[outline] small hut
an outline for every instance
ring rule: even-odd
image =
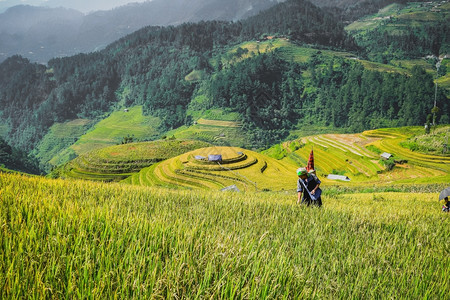
[[[381,154],[381,158],[386,160],[390,159],[393,155],[389,153],[385,152]]]
[[[228,186],[220,190],[223,192],[228,191],[233,191],[240,192],[239,188],[235,185],[230,185],[232,186]]]
[[[220,154],[212,154],[208,155],[208,161],[213,162],[221,162],[222,160],[222,155]]]
[[[329,174],[327,177],[329,179],[333,180],[350,181],[350,178],[346,176],[342,175]]]

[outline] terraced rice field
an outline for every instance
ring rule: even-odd
[[[217,145],[229,146],[232,145],[243,145],[247,144],[246,133],[241,129],[242,125],[239,121],[232,121],[216,120],[200,118],[195,124],[189,127],[183,126],[174,130],[167,132],[167,136],[174,136],[179,139],[189,139],[198,140]]]
[[[209,147],[198,149],[164,161],[143,170],[126,181],[133,184],[153,186],[180,187],[195,189],[211,189],[215,190],[232,185],[236,185],[241,190],[271,190],[292,189],[295,185],[295,165],[281,162],[261,154],[248,150],[236,147]],[[222,159],[219,161],[209,161],[208,156],[212,154],[221,155]]]
[[[440,178],[444,181],[450,182],[450,155],[443,156],[431,155],[415,152],[401,146],[399,144],[409,136],[398,133],[387,133],[381,130],[373,130],[362,133],[366,136],[373,137],[381,137],[370,144],[375,146],[382,151],[393,154],[394,160],[406,160],[405,173],[408,169],[415,174],[411,174],[410,178],[414,179],[421,178]]]
[[[377,154],[373,153],[363,146],[364,140],[358,135],[327,134],[303,138],[302,142],[307,146],[295,152],[295,156],[301,160],[306,162],[309,156],[311,149],[313,149],[315,158],[315,165],[316,171],[323,176],[338,173],[343,175],[360,177],[359,180],[367,180],[381,172],[385,168],[377,162]],[[289,157],[292,159],[292,153]]]
[[[242,127],[242,124],[240,122],[234,121],[227,121],[215,120],[211,120],[200,118],[202,119],[197,120],[197,123],[202,125],[206,125],[222,127],[229,127],[238,128]]]
[[[399,144],[417,132],[417,128],[404,128],[400,130],[389,130],[383,129],[368,131],[361,134],[325,134],[302,138],[302,142],[306,146],[288,154],[284,160],[292,162],[298,165],[306,165],[311,149],[313,149],[315,158],[315,168],[318,174],[323,177],[329,174],[336,174],[348,176],[351,180],[348,184],[359,183],[390,184],[394,182],[399,183],[428,183],[432,182],[441,183],[450,182],[450,155],[442,156],[417,153],[403,147]],[[369,151],[368,146],[373,146],[383,152],[391,153],[397,163],[392,171],[385,171],[386,167],[381,163],[380,154]]]
[[[208,146],[209,144],[199,141],[167,140],[161,140],[161,141],[134,143],[109,147],[98,150],[92,151],[77,158],[64,166],[64,177],[71,178],[106,181],[120,181],[138,172],[142,169],[169,158],[191,150]]]
[[[65,167],[64,177],[106,181],[124,181],[130,184],[148,186],[162,186],[173,188],[216,190],[235,185],[241,190],[295,190],[295,169],[306,164],[313,148],[316,173],[325,185],[391,185],[397,183],[407,184],[422,183],[434,183],[438,184],[450,182],[450,155],[444,156],[416,153],[402,147],[399,143],[417,134],[420,129],[412,127],[397,129],[381,129],[364,132],[360,134],[326,134],[310,136],[295,142],[297,146],[292,148],[292,143],[279,144],[276,151],[285,153],[276,159],[263,154],[236,147],[220,146],[210,147],[209,143],[188,141],[163,141],[148,143],[136,143],[105,148],[77,158]],[[381,151],[391,153],[396,162],[394,168],[388,171],[380,156]],[[328,174],[344,175],[350,178],[350,182],[338,182],[327,179]],[[211,162],[206,159],[211,154],[222,154],[222,160],[218,162]],[[211,127],[215,125],[201,125]]]

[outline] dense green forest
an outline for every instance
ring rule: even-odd
[[[345,31],[339,15],[330,13],[303,0],[290,0],[241,22],[225,22],[217,21],[183,24],[179,26],[144,28],[110,45],[102,51],[65,58],[56,58],[49,61],[47,66],[32,63],[18,56],[11,57],[0,64],[0,112],[5,141],[10,145],[28,152],[34,149],[53,124],[79,118],[100,120],[114,110],[135,105],[143,105],[145,113],[159,117],[161,121],[159,132],[163,135],[166,131],[192,122],[188,109],[228,108],[241,116],[243,127],[252,137],[250,143],[255,147],[267,147],[288,137],[289,130],[303,126],[327,126],[356,131],[384,126],[423,125],[433,105],[434,99],[433,77],[419,67],[414,68],[410,75],[395,73],[382,73],[366,69],[357,61],[324,55],[320,50],[331,49],[363,54],[369,57],[390,47],[397,47],[411,56],[436,53],[448,43],[445,36],[448,24],[441,25],[418,47],[412,46],[418,40],[397,38],[381,44],[376,38],[370,46],[355,39]],[[231,48],[245,41],[263,39],[270,35],[286,38],[293,43],[318,49],[308,62],[296,62],[275,51],[253,54],[248,58],[225,64]],[[448,124],[449,100],[440,87],[437,94],[438,122]],[[184,77],[194,70],[204,73],[201,80],[189,81]],[[244,49],[232,54],[238,59],[246,53]],[[382,50],[372,49],[376,43]],[[192,103],[200,97],[205,101]]]
[[[0,169],[3,168],[19,171],[31,174],[40,174],[41,172],[39,166],[39,162],[35,159],[31,158],[27,153],[19,149],[14,148],[9,145],[0,137]]]
[[[388,6],[377,13],[366,17],[354,25],[347,28],[351,33],[360,48],[360,55],[377,62],[388,63],[394,59],[408,59],[433,55],[437,57],[441,54],[447,54],[450,50],[450,37],[448,34],[450,19],[449,13],[450,5],[446,2],[412,2],[410,3],[396,3]]]

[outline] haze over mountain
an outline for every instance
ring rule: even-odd
[[[218,0],[156,0],[140,3],[133,3],[110,10],[93,12],[86,15],[79,11],[67,8],[55,8],[21,5],[10,8],[0,16],[0,61],[14,54],[18,54],[38,62],[45,62],[54,57],[67,56],[83,52],[90,52],[104,47],[108,44],[143,27],[150,25],[175,25],[187,22],[195,22],[203,20],[236,20],[251,16],[284,0],[231,0],[226,2]],[[44,2],[48,4],[57,2],[53,0]],[[69,1],[57,1],[62,4]],[[110,3],[125,2],[123,0]]]
[[[98,10],[107,10],[133,2],[134,3],[149,1],[153,0],[79,0],[75,1],[69,0],[0,0],[0,13],[5,11],[9,8],[18,5],[27,5],[49,7],[54,8],[59,7],[63,7],[78,10],[84,13],[87,13]]]

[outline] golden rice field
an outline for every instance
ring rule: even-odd
[[[109,184],[74,180],[67,181],[0,173],[0,299],[63,299],[192,299],[209,298],[232,299],[288,299],[311,298],[323,299],[352,298],[446,299],[450,288],[449,214],[441,213],[437,193],[359,193],[349,194],[324,191],[324,206],[320,209],[295,205],[295,192],[224,193],[135,186],[116,183]]]
[[[140,170],[153,164],[194,149],[205,147],[211,145],[205,142],[189,140],[156,140],[158,141],[133,143],[107,147],[91,151],[81,155],[68,163],[62,168],[60,176],[64,178],[68,178],[85,179],[97,181],[120,181],[140,171]]]
[[[282,161],[299,165],[306,165],[310,152],[314,150],[315,168],[320,176],[325,176],[329,174],[338,174],[348,176],[351,181],[344,183],[329,183],[350,186],[370,185],[417,184],[428,184],[432,183],[443,184],[450,183],[450,154],[440,155],[415,152],[401,146],[401,143],[417,133],[420,128],[416,127],[404,127],[399,129],[380,129],[368,131],[358,134],[325,134],[306,137],[300,140],[305,146],[292,152],[289,148],[290,143],[286,143],[282,146],[288,153]],[[397,162],[392,170],[387,171],[380,158],[382,152],[393,154],[393,159]],[[379,153],[373,152],[370,147],[377,149]],[[445,126],[448,133],[450,128]]]
[[[297,167],[295,165],[282,162],[256,152],[236,147],[223,147],[216,146],[197,149],[161,162],[150,167],[142,169],[139,173],[128,178],[125,182],[137,185],[152,186],[160,186],[176,188],[180,187],[194,189],[218,190],[235,184],[241,191],[276,190],[281,190],[292,189],[296,182],[290,183]],[[222,161],[218,162],[214,162],[208,161],[208,155],[222,155]]]

